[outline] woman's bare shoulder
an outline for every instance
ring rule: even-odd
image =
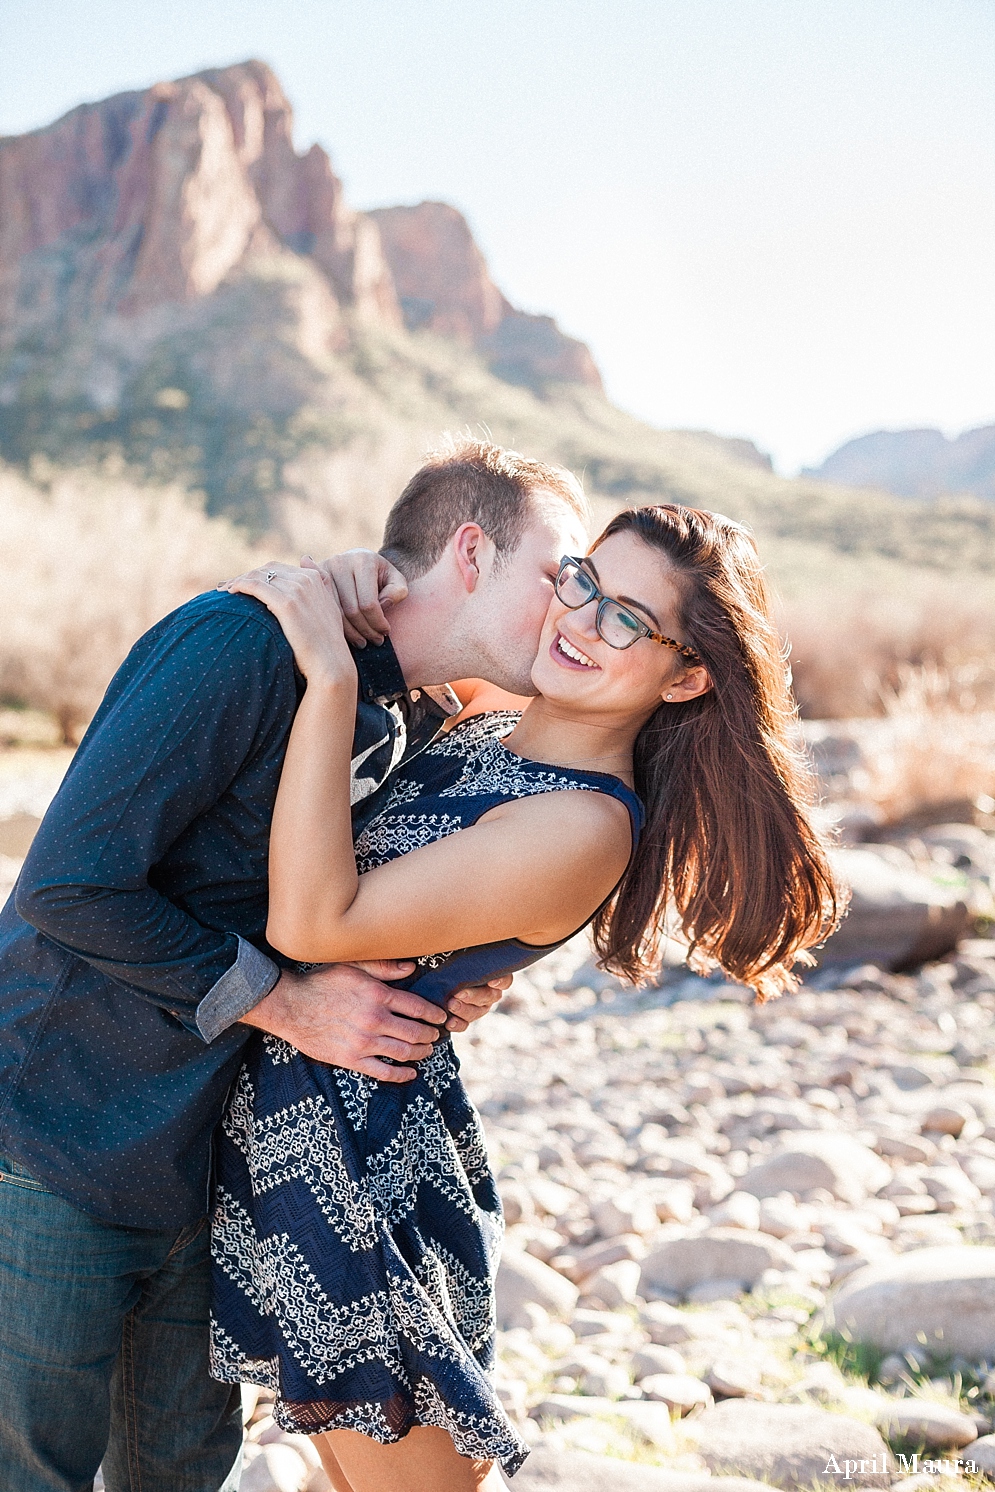
[[[561,845],[578,851],[587,847],[596,847],[600,855],[618,853],[627,859],[631,848],[631,821],[628,809],[620,799],[606,792],[594,790],[572,790],[568,789],[527,795],[502,804],[484,817],[501,815],[530,835],[553,833]]]

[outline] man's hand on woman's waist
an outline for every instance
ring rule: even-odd
[[[334,964],[302,974],[284,971],[272,991],[242,1018],[244,1023],[278,1036],[314,1060],[340,1066],[387,1082],[408,1082],[417,1075],[413,1067],[391,1065],[417,1062],[429,1056],[447,1012],[421,997],[382,982],[409,976],[415,968],[413,961],[394,961],[358,965]]]

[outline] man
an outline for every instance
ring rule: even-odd
[[[80,1492],[103,1460],[107,1492],[229,1492],[237,1483],[241,1434],[238,1392],[208,1376],[210,1138],[252,1026],[271,1032],[315,1058],[391,1081],[407,1081],[446,1014],[361,970],[340,966],[298,973],[265,944],[267,831],[286,742],[303,686],[279,626],[251,599],[218,592],[196,598],[142,637],[114,679],[38,834],[0,923],[0,1459],[6,1492]],[[568,474],[479,442],[465,442],[430,460],[413,478],[388,518],[384,550],[407,575],[387,623],[363,573],[330,561],[353,632],[361,686],[353,760],[353,796],[360,817],[391,768],[433,739],[448,706],[437,688],[451,678],[481,676],[512,693],[531,693],[529,674],[559,557],[583,544],[583,497]],[[472,994],[455,1012],[469,1019],[483,997]],[[375,971],[397,979],[414,965],[398,963]]]

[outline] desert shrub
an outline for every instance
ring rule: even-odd
[[[193,499],[179,487],[146,487],[96,471],[52,472],[39,484],[0,467],[0,693],[52,713],[66,742],[74,742],[96,707],[109,680],[134,640],[158,619],[195,594],[255,561],[246,538],[223,520],[208,518]]]
[[[287,466],[288,487],[274,508],[280,546],[296,558],[302,553],[311,553],[316,559],[354,546],[378,547],[389,508],[424,458],[425,442],[397,429],[378,440],[357,438],[337,451],[311,450]]]
[[[956,802],[973,804],[990,814],[995,790],[995,712],[990,706],[992,691],[991,669],[981,675],[973,669],[947,670],[928,665],[903,669],[897,686],[883,694],[884,717],[874,735],[873,749],[865,750],[863,764],[854,774],[854,786],[862,799],[877,806],[885,822],[897,822],[934,805]]]
[[[795,690],[803,716],[810,718],[854,718],[908,712],[916,698],[914,712],[969,714],[995,706],[995,597],[986,578],[966,573],[956,581],[924,578],[921,572],[910,571],[873,590],[848,591],[845,585],[821,586],[783,604],[783,626],[789,645]]]

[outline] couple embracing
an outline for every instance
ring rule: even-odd
[[[501,1486],[528,1454],[492,1387],[493,1288],[503,1220],[477,1117],[463,1089],[449,1034],[486,1012],[513,975],[589,924],[604,967],[636,980],[651,970],[665,917],[678,920],[697,959],[768,995],[790,985],[795,958],[825,935],[836,914],[832,877],[809,817],[810,783],[795,746],[788,681],[759,558],[749,533],[727,518],[669,503],[620,513],[589,546],[582,492],[566,472],[477,441],[434,456],[413,478],[389,515],[382,553],[253,572],[183,606],[141,638],[117,674],[40,829],[0,924],[0,1459],[8,1492],[85,1492],[102,1460],[108,1492],[232,1492],[240,1476],[239,1383],[272,1387],[278,1423],[311,1436],[336,1492],[460,1492]]]

